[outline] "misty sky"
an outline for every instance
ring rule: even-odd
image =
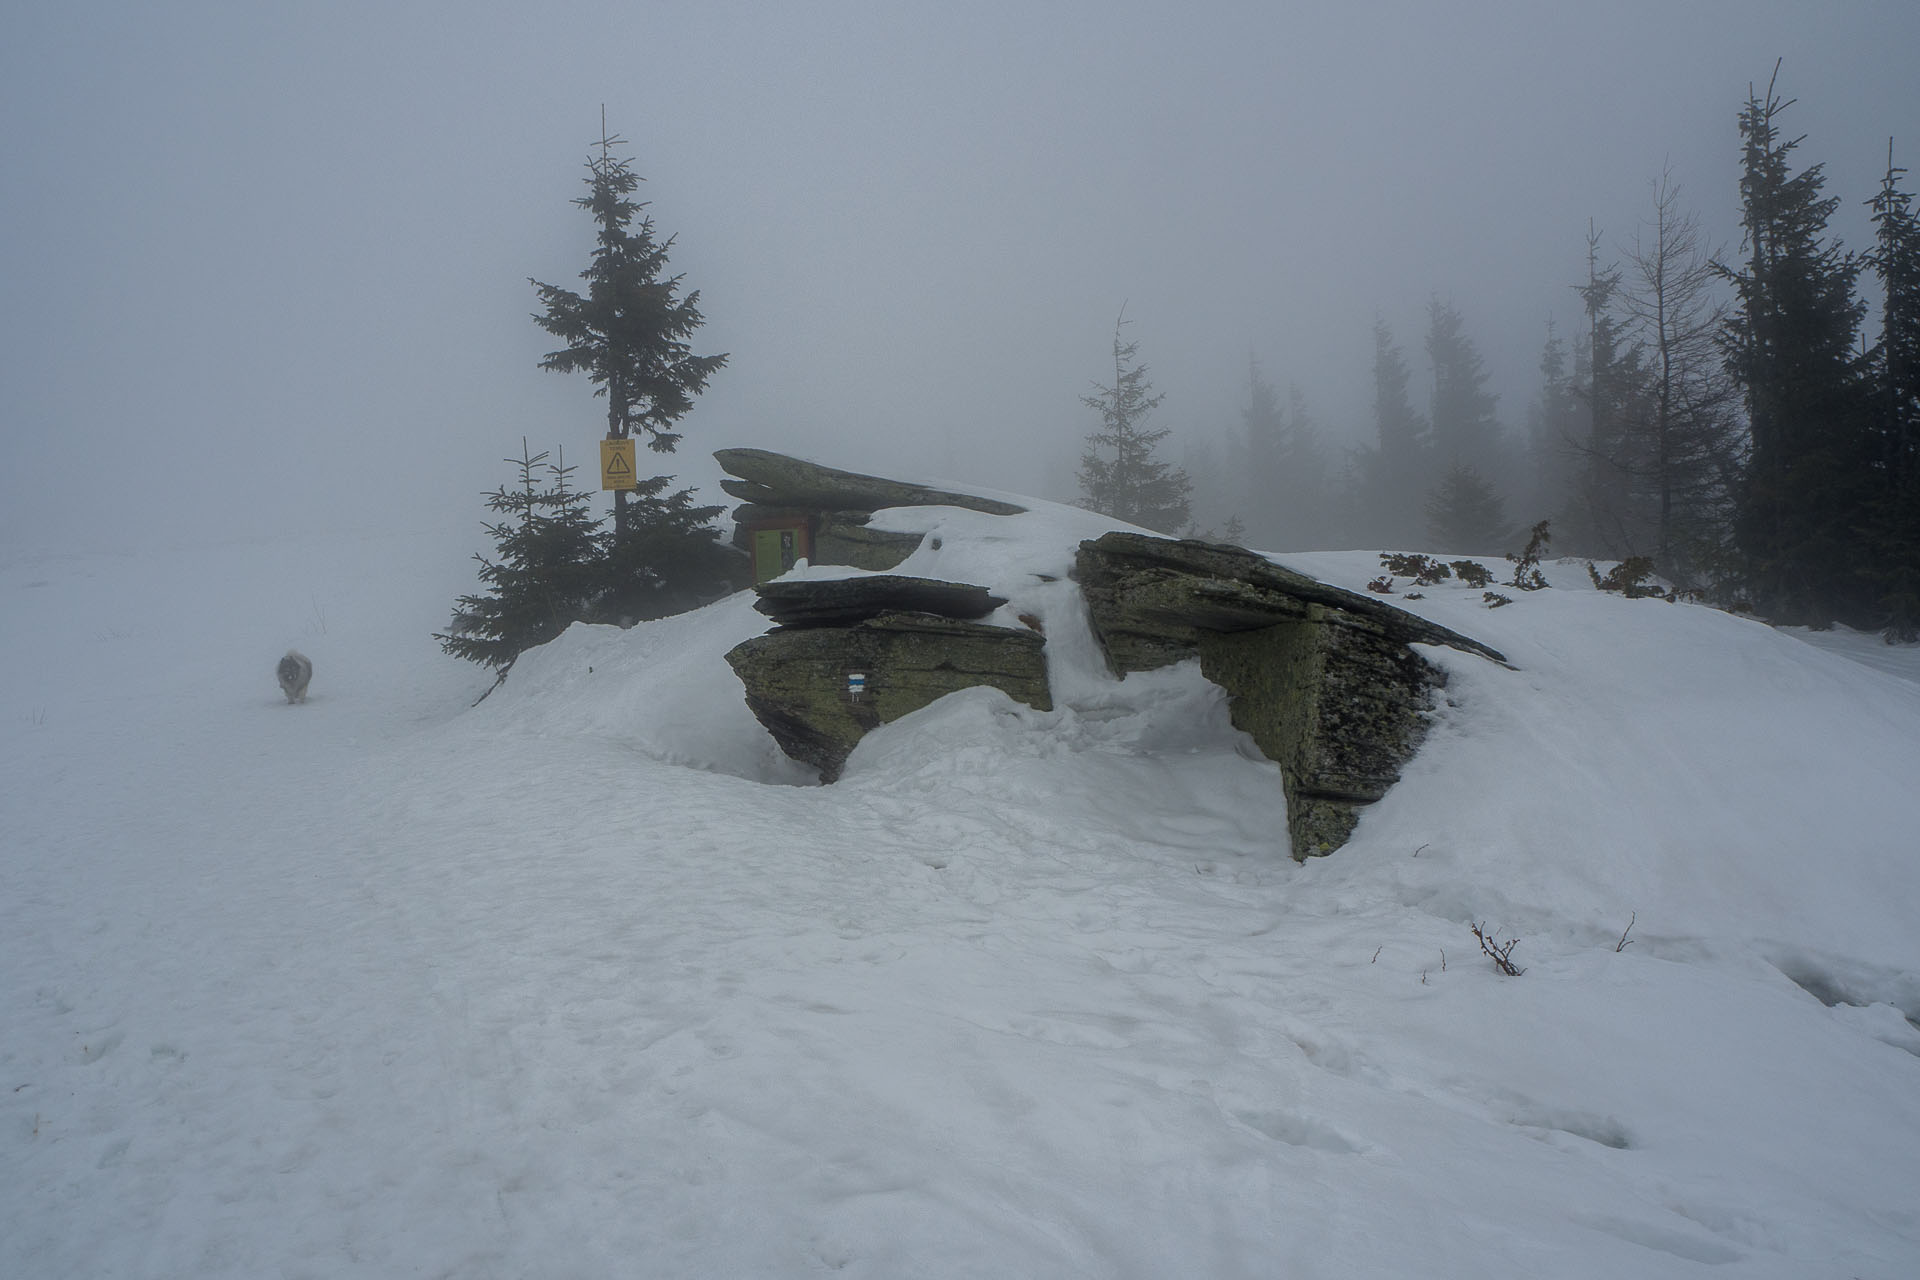
[[[1111,376],[1110,338],[1123,302],[1179,445],[1234,429],[1252,354],[1280,387],[1296,381],[1325,429],[1365,428],[1373,317],[1391,323],[1424,390],[1424,306],[1437,293],[1458,307],[1494,374],[1503,422],[1522,423],[1546,320],[1573,328],[1589,217],[1618,242],[1630,237],[1666,162],[1715,240],[1738,245],[1736,111],[1779,56],[1801,163],[1826,162],[1841,238],[1862,248],[1890,134],[1901,162],[1920,170],[1920,3],[916,4],[86,3],[12,5],[0,49],[0,457],[0,547],[139,547],[216,533],[471,526],[522,436],[588,464],[605,418],[584,377],[544,374],[529,277],[572,286],[591,246],[591,222],[573,205],[604,104],[709,321],[694,349],[733,357],[684,424],[685,444],[658,467],[704,483],[717,446],[779,447],[832,463],[1070,497],[1091,382]]]

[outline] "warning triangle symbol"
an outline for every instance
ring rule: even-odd
[[[615,451],[609,459],[606,469],[607,474],[611,477],[627,477],[633,474],[632,466],[628,462],[624,453]]]

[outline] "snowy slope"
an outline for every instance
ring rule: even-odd
[[[1058,710],[1039,714],[987,690],[954,697],[868,737],[834,787],[810,786],[746,712],[721,653],[765,624],[741,598],[633,631],[580,627],[526,657],[499,692],[428,638],[472,573],[459,540],[417,535],[0,564],[0,1276],[89,1276],[1633,1276],[1912,1276],[1920,1271],[1920,696],[1914,653],[1781,633],[1703,608],[1598,595],[1578,565],[1549,566],[1557,587],[1489,613],[1468,590],[1438,586],[1407,605],[1503,649],[1515,670],[1444,651],[1450,698],[1423,753],[1337,856],[1300,867],[1287,860],[1276,770],[1228,725],[1220,695],[1188,667],[1113,682],[1100,671],[1065,571],[1072,545],[1104,522],[1045,505],[1012,520],[942,509],[888,514],[934,535],[907,570],[987,583],[1047,622]],[[284,706],[270,669],[289,643],[315,659],[312,701]],[[1291,566],[1358,588],[1379,566],[1360,553],[1282,557]],[[1476,920],[1518,939],[1519,979],[1497,974],[1468,931]]]

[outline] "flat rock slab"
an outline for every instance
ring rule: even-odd
[[[1229,633],[1306,619],[1314,605],[1331,611],[1317,616],[1368,622],[1379,635],[1396,642],[1433,644],[1469,652],[1505,664],[1505,656],[1483,643],[1370,596],[1320,582],[1237,546],[1193,540],[1177,540],[1116,531],[1082,544],[1074,570],[1106,643],[1110,629],[1115,643],[1108,643],[1108,655],[1118,671],[1149,669],[1191,654],[1199,631]],[[1137,643],[1147,667],[1128,662]]]
[[[838,579],[802,579],[774,581],[758,585],[755,608],[786,627],[803,628],[850,625],[888,613],[923,613],[951,619],[972,620],[982,618],[1007,601],[990,593],[985,587],[902,575],[881,574]]]
[[[787,755],[817,767],[824,782],[836,781],[850,753],[866,733],[959,690],[986,684],[1038,710],[1051,710],[1042,636],[1030,632],[919,613],[888,613],[845,627],[778,628],[738,645],[725,656],[745,687],[747,704]]]
[[[751,504],[768,507],[870,513],[884,508],[908,506],[951,506],[999,515],[1020,514],[1027,509],[1016,504],[831,468],[766,450],[736,448],[717,450],[713,456],[733,479],[721,480],[722,490]]]

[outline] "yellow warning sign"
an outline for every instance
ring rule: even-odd
[[[601,470],[601,489],[606,490],[633,489],[637,487],[635,464],[635,443],[631,438],[623,439],[601,439],[600,444]]]

